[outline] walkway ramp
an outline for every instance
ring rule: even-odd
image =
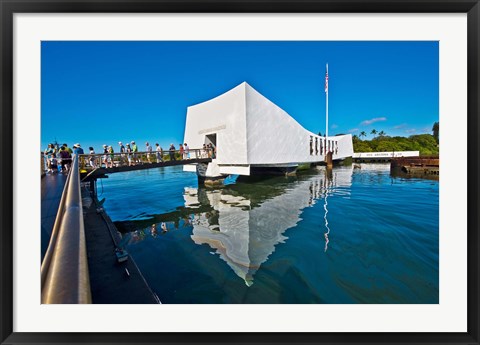
[[[212,158],[197,158],[181,160],[169,160],[157,163],[155,162],[143,162],[133,165],[128,165],[125,160],[117,159],[116,164],[112,167],[108,167],[102,166],[101,160],[98,155],[94,156],[96,160],[97,168],[88,167],[85,162],[90,159],[90,155],[82,155],[82,159],[84,160],[84,166],[81,170],[80,177],[83,182],[105,177],[109,174],[131,171],[150,169],[172,166],[186,165],[211,162]],[[122,154],[116,153],[112,157],[121,157]]]

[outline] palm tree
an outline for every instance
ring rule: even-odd
[[[367,135],[365,131],[361,131],[363,132],[360,132],[359,137],[361,138],[362,137],[366,137]]]
[[[375,136],[377,134],[377,130],[376,129],[372,129],[371,134]]]
[[[386,134],[383,130],[378,133],[380,137],[385,136],[386,136]]]

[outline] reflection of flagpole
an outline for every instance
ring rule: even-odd
[[[327,230],[327,231],[324,236],[325,236],[325,247],[324,251],[326,252],[328,248],[329,239],[328,236],[330,232],[330,227],[329,229],[327,217],[328,211],[327,207],[328,205],[328,188],[329,187],[325,186],[325,190],[324,207],[325,212],[324,216],[325,226]]]

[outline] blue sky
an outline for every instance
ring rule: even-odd
[[[430,133],[433,123],[439,119],[439,73],[438,42],[329,42],[303,41],[160,42],[107,42],[99,41],[53,42],[42,42],[41,79],[41,148],[54,140],[71,145],[79,141],[85,149],[92,145],[98,153],[102,144],[113,145],[116,150],[118,141],[126,143],[134,139],[142,150],[145,142],[158,143],[165,148],[172,142],[178,145],[183,139],[187,107],[208,100],[229,90],[244,81],[287,112],[309,131],[325,133],[325,63],[329,63],[329,134],[366,132],[371,139],[370,130],[384,131],[389,135],[409,136],[413,134]]]

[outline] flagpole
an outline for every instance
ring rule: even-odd
[[[325,87],[326,97],[326,133],[326,139],[328,136],[328,62],[326,65],[326,83]]]

